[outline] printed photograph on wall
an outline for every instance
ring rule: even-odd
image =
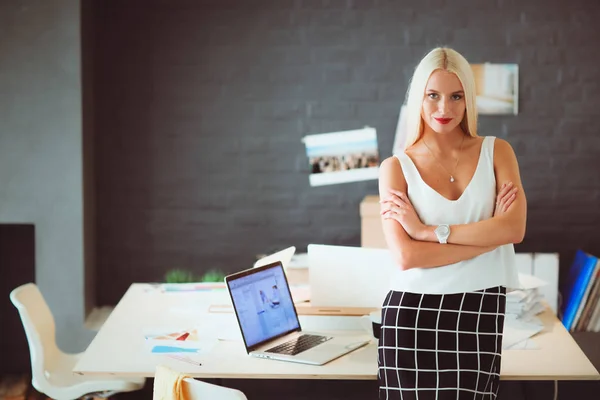
[[[518,115],[518,64],[496,64],[486,63],[484,64],[472,64],[471,66],[475,76],[476,91],[477,97],[477,108],[480,115]]]
[[[310,186],[318,186],[376,179],[378,178],[379,158],[376,131],[373,127],[366,127],[362,129],[310,135],[303,137],[310,170],[309,180]]]

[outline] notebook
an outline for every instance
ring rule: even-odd
[[[332,335],[316,332],[307,332],[302,330],[296,309],[289,288],[282,263],[278,261],[273,263],[228,275],[225,280],[245,345],[248,354],[255,357],[317,365],[322,365],[369,343],[370,339],[369,335]]]

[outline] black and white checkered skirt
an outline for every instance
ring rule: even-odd
[[[463,399],[496,399],[499,386],[503,326],[506,300],[506,291],[504,287],[495,287],[479,291],[453,294],[421,294],[393,291],[389,292],[382,307],[382,324],[378,350],[379,399],[425,400]]]

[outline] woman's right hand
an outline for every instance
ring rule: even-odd
[[[518,188],[514,186],[513,182],[508,182],[503,184],[500,191],[497,196],[496,201],[494,216],[498,216],[501,215],[507,211],[514,200],[515,200]]]

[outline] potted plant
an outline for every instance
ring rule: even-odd
[[[212,269],[208,271],[201,277],[201,282],[223,282],[225,277],[225,274],[221,271],[217,269]]]
[[[225,274],[221,270],[217,269],[211,269],[203,274],[202,276],[198,276],[190,271],[178,268],[167,271],[165,275],[165,282],[170,284],[204,282],[208,283],[215,282],[224,282]]]
[[[192,272],[186,270],[180,269],[173,269],[168,271],[165,275],[165,282],[170,284],[199,282],[198,280]]]

